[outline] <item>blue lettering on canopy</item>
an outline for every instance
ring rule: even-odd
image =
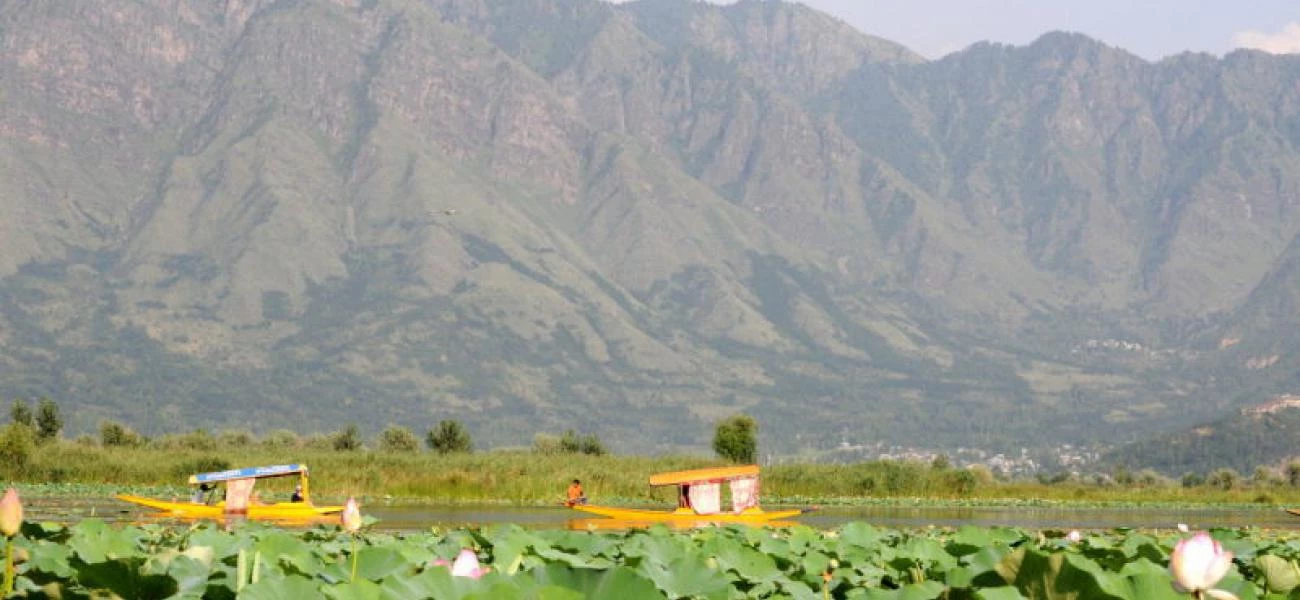
[[[190,483],[207,483],[225,481],[236,479],[272,477],[290,475],[306,471],[306,467],[298,464],[288,464],[270,466],[254,467],[196,474],[191,477]]]

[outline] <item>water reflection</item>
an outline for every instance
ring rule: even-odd
[[[1214,527],[1255,527],[1273,529],[1300,529],[1300,517],[1276,508],[1151,508],[1129,509],[1079,508],[1007,508],[870,506],[866,507],[831,507],[803,515],[792,521],[823,529],[832,529],[853,521],[864,521],[877,526],[907,528],[931,526],[1012,526],[1033,529],[1110,529],[1119,527],[1171,529],[1181,522],[1194,529]],[[377,518],[375,529],[390,531],[424,531],[433,527],[448,528],[481,526],[510,523],[529,528],[554,529],[577,527],[590,530],[618,527],[606,519],[588,519],[571,510],[559,507],[519,507],[484,505],[439,506],[411,505],[389,505],[375,503],[362,505],[363,514]],[[179,521],[174,517],[137,509],[125,503],[109,498],[31,498],[24,501],[28,519],[71,523],[90,517],[120,522]],[[332,524],[336,517],[316,521],[290,521],[284,525]]]
[[[667,527],[671,529],[691,529],[704,527],[736,525],[736,522],[721,522],[707,519],[693,520],[672,520],[658,521],[605,518],[580,518],[568,520],[565,525],[567,529],[579,531],[598,531],[611,530],[616,531],[646,528],[658,525]],[[762,526],[773,527],[789,527],[801,524],[795,521],[770,521],[762,523]]]
[[[878,526],[901,527],[1015,526],[1030,529],[1110,529],[1124,527],[1146,529],[1174,528],[1181,523],[1193,528],[1227,527],[1300,528],[1300,519],[1278,508],[1065,508],[988,507],[835,507],[806,515],[799,520],[808,525],[821,528],[833,528],[852,521],[866,521]]]

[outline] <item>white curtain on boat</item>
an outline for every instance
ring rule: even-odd
[[[247,478],[243,479],[236,479],[226,482],[226,499],[224,507],[224,512],[229,513],[246,513],[256,480],[252,478]]]
[[[730,481],[730,489],[732,500],[733,511],[738,514],[748,508],[758,506],[758,492],[759,488],[757,478],[744,478]]]
[[[692,484],[689,493],[691,505],[697,514],[715,514],[719,513],[721,508],[720,495],[721,493],[720,484],[716,483],[705,483],[701,484]]]

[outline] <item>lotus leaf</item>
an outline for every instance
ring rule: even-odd
[[[142,573],[149,575],[165,575],[176,583],[176,597],[191,598],[202,598],[207,588],[212,571],[212,558],[210,552],[178,553],[164,559],[156,558],[146,561]]]
[[[1256,566],[1263,574],[1267,590],[1272,592],[1287,593],[1300,586],[1300,567],[1295,560],[1289,561],[1280,557],[1269,555],[1261,555],[1256,558]]]
[[[383,596],[382,588],[377,584],[365,579],[359,579],[355,581],[324,586],[321,590],[324,596],[333,600],[380,600]]]
[[[72,536],[68,544],[80,560],[92,564],[116,558],[133,556],[138,550],[139,542],[143,533],[139,528],[131,526],[115,529],[98,519],[87,519],[71,528]]]
[[[1237,596],[1238,600],[1258,600],[1260,592],[1264,591],[1242,577],[1234,565],[1233,570],[1222,580],[1215,585],[1215,587],[1232,593]]]
[[[1023,533],[1007,528],[985,528],[970,526],[962,526],[953,536],[949,542],[946,549],[953,557],[960,557],[975,553],[982,549],[996,544],[1007,545],[1025,539]]]
[[[411,564],[407,562],[398,550],[388,547],[365,547],[358,550],[356,563],[356,574],[358,578],[377,581],[394,574],[412,569]]]
[[[896,589],[885,590],[881,589],[874,589],[868,590],[865,596],[868,600],[934,600],[942,595],[945,590],[945,585],[932,581],[915,584],[909,584]]]
[[[239,593],[240,600],[280,600],[288,598],[314,598],[320,595],[319,584],[307,578],[299,576],[291,576],[275,579],[263,580],[245,587]]]
[[[865,522],[854,522],[846,525],[840,529],[837,539],[840,546],[850,546],[865,547],[877,545],[886,536],[886,532],[875,528]]]
[[[728,598],[732,583],[722,572],[715,568],[711,568],[706,564],[703,555],[694,553],[663,562],[655,561],[641,565],[640,571],[655,583],[656,587],[672,597],[682,597],[699,596],[709,598]]]
[[[29,575],[38,574],[50,577],[67,579],[72,577],[75,571],[70,562],[72,550],[69,546],[42,540],[25,546],[31,555],[26,565]]]
[[[560,565],[549,565],[531,572],[534,580],[542,584],[548,584],[580,592],[586,598],[661,598],[666,596],[656,588],[654,582],[626,567],[616,567],[604,570],[580,569],[571,568]]]
[[[458,582],[450,573],[448,569],[430,569],[416,575],[397,575],[385,579],[380,586],[384,598],[400,599],[413,598],[459,598],[466,594],[471,586]]]
[[[714,542],[707,547],[716,559],[720,568],[725,571],[734,572],[740,580],[752,584],[778,580],[783,574],[777,567],[776,563],[770,556],[745,545],[733,544],[722,542]]]
[[[1014,587],[1006,586],[1004,587],[996,587],[979,590],[975,595],[975,600],[1028,600]]]

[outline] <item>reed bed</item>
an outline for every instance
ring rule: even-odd
[[[19,473],[0,464],[0,482],[39,487],[42,494],[99,495],[142,489],[179,498],[189,494],[184,480],[194,472],[267,464],[304,463],[311,467],[311,489],[317,501],[333,501],[351,496],[371,501],[438,504],[497,503],[524,506],[560,503],[569,480],[580,479],[592,500],[610,504],[665,505],[675,501],[675,490],[651,488],[646,484],[650,473],[724,465],[719,459],[685,456],[648,457],[615,455],[551,454],[522,450],[445,454],[426,452],[339,451],[317,448],[273,448],[255,443],[212,449],[106,446],[60,441],[39,446]],[[1203,485],[1188,488],[1169,481],[1153,485],[1103,485],[1080,481],[1053,483],[999,480],[982,469],[936,468],[924,463],[875,461],[852,464],[782,464],[764,468],[762,488],[766,503],[853,504],[939,502],[989,505],[1043,503],[1118,505],[1207,504],[1300,506],[1300,488],[1280,483],[1241,482],[1233,490]],[[294,482],[284,479],[258,483],[265,500],[287,496]]]

